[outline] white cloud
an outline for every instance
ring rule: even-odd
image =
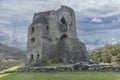
[[[14,40],[12,41],[12,45],[15,47],[25,50],[26,50],[27,42],[27,31],[25,30],[18,30],[14,31],[13,37],[14,35]],[[19,45],[19,46],[18,47],[18,45]]]
[[[95,18],[97,17],[94,18],[90,21],[98,23],[102,23],[102,20],[99,18]]]
[[[13,37],[13,31],[10,30],[4,27],[0,27],[0,41],[3,43],[8,45],[12,45]]]
[[[118,43],[117,39],[116,38],[112,38],[111,43],[113,45]]]
[[[25,46],[27,39],[26,41],[27,32],[22,29],[18,28],[18,30],[14,30],[14,27],[13,30],[8,27],[13,21],[13,19],[18,20],[18,19],[22,21],[22,20],[26,20],[30,22],[31,18],[32,20],[33,13],[38,12],[49,10],[55,10],[59,8],[61,4],[62,5],[66,5],[69,6],[75,10],[76,12],[81,13],[78,15],[83,15],[89,17],[95,17],[92,20],[93,22],[100,23],[103,21],[99,18],[97,17],[107,17],[120,14],[120,0],[73,0],[75,1],[71,0],[39,0],[3,0],[0,2],[0,36],[1,36],[5,35],[8,40],[7,42],[6,40],[6,44],[8,43],[14,46],[13,41],[18,41],[16,42],[23,44],[19,46]],[[19,27],[20,26],[16,26],[12,25],[12,26],[17,27]],[[26,25],[22,25],[24,26],[28,27]],[[110,30],[106,30],[109,32],[110,32]],[[1,26],[2,26],[4,27],[1,28]],[[7,24],[7,28],[6,26]],[[112,29],[111,31],[113,31]],[[84,33],[83,31],[82,33]],[[5,43],[5,41],[3,42]]]
[[[117,19],[113,19],[112,22],[115,23],[120,23],[120,17],[117,17]]]
[[[0,30],[0,42],[9,46],[11,46],[23,49],[25,50],[26,48],[27,38],[26,35],[27,37],[26,33],[26,29],[25,31],[23,30],[18,30],[16,31],[3,27],[1,24],[0,27],[1,25]]]
[[[116,23],[116,20],[114,19],[113,18],[112,23]]]
[[[2,19],[0,20],[0,24],[11,24],[11,21],[10,20]]]
[[[93,17],[97,17],[99,16],[103,17],[106,17],[118,14],[120,14],[120,4],[119,6],[120,1],[116,0],[87,0],[89,1],[83,0],[73,0],[75,1],[71,0],[51,0],[53,1],[49,0],[12,0],[8,1],[3,1],[3,4],[2,2],[0,6],[1,15],[5,16],[4,17],[8,16],[9,17],[16,15],[25,15],[24,17],[28,18],[29,20],[32,18],[30,18],[33,13],[38,12],[54,9],[58,9],[60,6],[61,5],[66,5],[71,7],[77,12],[81,12],[86,14],[83,14],[89,16]],[[93,11],[92,13],[87,10],[91,10],[89,9],[95,9],[100,11],[104,11],[104,12],[109,10],[111,11],[104,13],[106,14],[100,14],[98,15],[97,13]]]
[[[94,50],[98,48],[106,46],[103,44],[100,45],[85,45],[87,46],[87,50]]]
[[[52,9],[56,9],[61,5],[66,5],[71,7],[75,9],[74,10],[78,12],[89,9],[97,9],[101,10],[108,9],[115,7],[116,8],[116,12],[118,12],[117,9],[118,7],[120,10],[119,5],[120,1],[116,0],[88,0],[90,1],[82,0],[73,0],[75,1],[71,0],[51,0],[53,1],[49,0],[10,0],[12,1],[5,2],[1,4],[1,8],[4,9],[8,9],[17,11],[21,13],[22,11],[22,13],[24,12],[28,12],[32,11],[30,12],[37,11],[43,11]]]

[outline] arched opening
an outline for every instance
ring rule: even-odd
[[[59,44],[61,51],[64,51],[65,47],[66,41],[68,37],[66,34],[63,34],[60,38]]]
[[[31,27],[31,33],[34,33],[35,30],[34,27]]]
[[[46,29],[49,30],[49,26],[47,24]]]
[[[64,17],[62,17],[60,21],[61,21],[62,24],[67,26],[67,23]]]
[[[67,23],[64,17],[63,16],[60,20],[60,29],[62,32],[67,31]]]
[[[66,54],[67,46],[66,45],[68,36],[65,34],[64,34],[60,37],[59,44],[59,51],[60,55],[64,56],[68,56]],[[62,60],[65,61],[64,59],[66,58],[62,57]]]
[[[32,62],[34,58],[33,59],[33,54],[31,54],[30,57],[30,64]]]
[[[34,37],[32,38],[31,39],[32,44],[34,41],[35,43],[35,38]]]
[[[37,53],[36,62],[39,62],[40,55],[38,54]]]
[[[41,55],[37,54],[37,58],[41,57],[39,56]]]
[[[65,34],[63,34],[60,38],[60,40],[62,40],[66,38],[67,38],[69,37]]]

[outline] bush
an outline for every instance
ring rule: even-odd
[[[50,65],[55,64],[62,63],[62,59],[59,57],[55,57],[57,58],[53,58],[44,60],[44,67],[46,65]]]
[[[120,44],[116,44],[114,45],[106,46],[98,49],[92,52],[90,56],[91,56],[91,60],[95,62],[96,61],[97,62],[110,63],[120,63]]]
[[[21,64],[21,60],[7,60],[1,59],[0,62],[0,71],[1,71],[8,68],[13,66],[20,65]]]

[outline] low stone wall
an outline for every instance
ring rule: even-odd
[[[120,71],[120,66],[117,66],[113,65],[115,66],[106,65],[92,64],[93,65],[87,64],[75,64],[75,65],[67,67],[29,67],[25,66],[16,70],[16,72],[57,72],[70,71],[74,71],[87,70],[91,70],[89,71],[96,70],[100,71],[105,70],[110,70],[117,71],[115,70]]]
[[[67,71],[73,71],[75,69],[72,67],[23,67],[18,69],[15,71],[20,72],[55,72],[60,71],[58,72]]]
[[[101,70],[99,71],[104,70],[115,70],[113,71],[117,70],[120,70],[120,66],[116,65],[105,65],[93,64],[89,64],[85,65],[77,64],[78,65],[74,65],[74,70],[99,70],[97,71]]]

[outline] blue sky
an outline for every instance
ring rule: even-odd
[[[27,29],[31,22],[33,14],[36,12],[40,12],[50,10],[57,10],[61,5],[65,5],[70,7],[73,8],[76,14],[77,33],[78,37],[82,42],[86,43],[88,49],[92,49],[103,46],[107,44],[110,44],[114,42],[119,42],[120,40],[120,0],[0,0],[0,43],[2,43],[11,46],[21,49],[25,50],[26,49],[27,37]]]

